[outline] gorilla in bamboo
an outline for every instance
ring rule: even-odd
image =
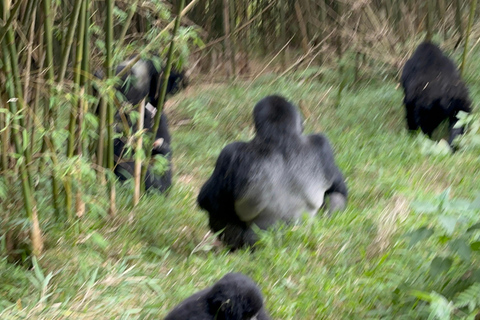
[[[161,75],[151,60],[140,59],[134,64],[132,68],[121,77],[120,83],[116,88],[120,95],[120,99],[134,105],[136,105],[146,98],[144,121],[144,128],[152,133],[154,122],[154,117],[156,113],[161,85],[160,79]],[[153,166],[149,166],[145,179],[145,185],[147,190],[151,188],[164,192],[171,186],[171,179],[172,175],[171,164],[171,138],[168,127],[168,120],[165,114],[161,113],[159,127],[155,134],[155,139],[154,146],[152,150],[152,157],[162,157],[166,159],[166,170],[160,174],[154,173]],[[125,136],[114,140],[115,172],[120,181],[124,181],[133,176],[134,168],[133,156],[125,157],[127,153],[131,155],[133,153],[127,151],[128,140]],[[173,95],[187,86],[188,82],[185,73],[172,70],[168,79],[166,92],[167,96]],[[117,133],[124,132],[125,125],[134,132],[138,131],[136,125],[128,113],[123,113],[117,112],[115,116],[116,130]],[[119,64],[116,69],[116,74],[119,74],[130,62],[134,57]]]
[[[328,139],[322,134],[303,135],[302,119],[296,107],[280,96],[267,96],[257,103],[253,111],[256,136],[250,142],[235,142],[226,146],[219,155],[213,174],[201,189],[197,200],[200,207],[208,212],[210,228],[215,232],[220,232],[220,239],[232,249],[244,246],[252,246],[257,240],[257,236],[251,226],[253,225],[265,230],[279,220],[289,222],[297,220],[305,213],[313,217],[324,204],[325,196],[329,198],[328,213],[344,209],[347,201],[347,190],[342,173],[335,164],[333,152]]]
[[[449,119],[449,137],[448,142],[453,147],[452,143],[457,136],[463,134],[464,128],[454,128],[457,118],[458,111],[470,112],[471,101],[470,100],[468,90],[461,78],[459,73],[453,61],[443,54],[441,50],[435,45],[429,42],[425,42],[420,44],[412,56],[406,63],[403,69],[401,80],[405,95],[404,100],[408,130],[415,130],[419,128],[426,134],[431,137],[434,130],[445,120]]]
[[[221,279],[211,287],[203,290],[193,295],[185,300],[176,307],[166,316],[165,320],[264,320],[270,320],[263,306],[263,297],[257,285],[248,277],[240,273],[228,273]]]

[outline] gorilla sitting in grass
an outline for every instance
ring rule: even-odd
[[[421,130],[431,138],[433,132],[444,120],[449,119],[449,137],[448,142],[453,147],[452,143],[457,136],[463,134],[464,128],[454,128],[457,118],[458,111],[471,112],[470,102],[468,91],[454,63],[447,57],[442,52],[437,46],[429,42],[425,42],[420,44],[412,56],[405,64],[401,78],[401,83],[405,92],[404,102],[406,110],[406,117],[409,130],[416,130],[420,127]]]
[[[329,198],[328,213],[346,208],[347,190],[343,176],[335,163],[332,149],[327,138],[322,134],[303,135],[302,119],[296,107],[280,96],[268,96],[256,104],[253,113],[256,135],[250,142],[235,142],[226,146],[219,155],[213,174],[201,189],[197,200],[200,207],[208,212],[210,228],[220,235],[220,239],[232,249],[254,245],[257,240],[257,236],[251,227],[255,225],[261,229],[266,229],[279,221],[292,222],[301,218],[304,213],[314,217],[324,204],[325,196]]]

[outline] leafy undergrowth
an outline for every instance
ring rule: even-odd
[[[47,319],[159,319],[184,298],[209,285],[230,271],[244,272],[259,284],[265,297],[267,307],[273,319],[422,319],[410,290],[435,291],[435,280],[427,273],[434,253],[443,249],[439,241],[410,247],[406,234],[430,223],[435,219],[414,213],[410,204],[417,200],[431,199],[450,187],[452,197],[474,199],[479,189],[480,160],[477,152],[462,149],[455,154],[426,154],[423,150],[423,137],[409,134],[405,129],[402,93],[393,80],[369,81],[368,86],[356,85],[345,88],[339,107],[335,107],[338,84],[335,74],[327,70],[323,79],[304,79],[302,72],[278,79],[276,75],[266,75],[253,82],[205,86],[194,85],[170,101],[168,108],[173,138],[174,185],[168,197],[153,195],[144,197],[134,213],[128,207],[131,192],[126,188],[119,190],[120,211],[113,220],[91,215],[73,225],[50,224],[46,231],[47,250],[31,271],[0,260],[0,319],[36,318]],[[304,116],[306,133],[322,131],[329,137],[335,150],[337,164],[345,174],[350,193],[347,210],[328,219],[321,217],[292,226],[280,226],[274,231],[265,232],[255,252],[242,250],[230,254],[221,248],[212,247],[213,237],[208,232],[206,214],[197,208],[195,201],[199,188],[212,171],[216,158],[223,147],[234,140],[249,140],[253,134],[251,114],[254,104],[263,97],[275,93],[281,94],[299,106]],[[474,102],[480,98],[475,85],[480,82],[473,73],[467,75]]]

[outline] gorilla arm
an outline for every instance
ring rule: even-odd
[[[321,165],[324,172],[324,175],[330,185],[325,194],[329,196],[329,203],[328,214],[345,209],[347,201],[348,192],[345,184],[343,175],[335,163],[333,152],[333,150],[328,140],[324,135],[319,134],[309,135],[309,142],[314,146],[321,161]]]
[[[257,237],[247,224],[239,219],[235,211],[235,203],[236,191],[240,189],[239,173],[240,167],[239,159],[242,149],[245,143],[240,142],[236,142],[226,146],[219,155],[213,174],[203,186],[198,196],[197,201],[200,207],[209,212],[209,224],[214,233],[223,230],[220,235],[220,239],[225,242],[228,246],[234,249],[247,245],[252,245],[257,241]]]

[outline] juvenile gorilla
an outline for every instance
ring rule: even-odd
[[[303,135],[302,119],[294,106],[280,96],[268,96],[257,103],[253,112],[256,134],[253,140],[246,142],[237,142],[227,145],[219,155],[213,174],[203,186],[197,199],[200,207],[209,212],[209,226],[215,232],[222,231],[219,238],[231,248],[235,249],[246,245],[251,246],[257,241],[257,236],[251,228],[255,223],[260,229],[266,229],[279,220],[290,222],[298,219],[305,213],[314,216],[323,205],[325,195],[330,197],[329,213],[346,208],[347,190],[342,174],[335,164],[332,149],[327,138],[321,134]]]
[[[406,63],[403,69],[401,80],[405,95],[404,102],[406,109],[406,117],[409,130],[417,130],[419,126],[424,133],[431,137],[433,132],[443,120],[449,119],[450,132],[448,141],[451,146],[455,137],[463,133],[464,128],[453,128],[458,119],[456,118],[459,111],[470,112],[471,100],[470,102],[468,91],[454,63],[447,57],[442,52],[437,46],[429,42],[425,42],[420,44],[412,56]]]
[[[261,292],[253,281],[248,277],[239,273],[229,273],[221,279],[210,288],[205,289],[193,295],[185,300],[171,311],[164,320],[266,320],[270,319],[263,306],[263,298]]]
[[[153,119],[156,112],[158,103],[159,81],[160,74],[150,60],[140,60],[134,64],[131,70],[121,77],[121,81],[122,85],[116,88],[124,96],[126,101],[134,105],[139,104],[145,97],[147,102],[144,119],[144,128],[151,131],[154,123]],[[171,181],[172,173],[170,164],[171,158],[171,151],[170,147],[171,139],[168,128],[168,121],[166,115],[162,112],[159,127],[155,135],[155,143],[152,152],[152,156],[160,155],[165,157],[168,161],[169,165],[167,170],[161,175],[154,174],[152,168],[148,168],[145,180],[146,189],[154,188],[164,193],[171,185]],[[122,159],[126,151],[125,146],[125,138],[117,138],[114,142],[115,168],[114,172],[120,180],[124,181],[133,176],[134,170],[134,161],[129,159]],[[187,85],[187,81],[183,72],[172,71],[168,80],[167,87],[167,95],[174,94]],[[122,71],[131,60],[128,60],[121,63],[116,69],[116,74]],[[128,115],[125,115],[129,126],[135,131],[138,130],[132,124]],[[117,113],[116,120],[118,125],[121,121],[121,115]],[[122,131],[117,128],[117,132]]]

